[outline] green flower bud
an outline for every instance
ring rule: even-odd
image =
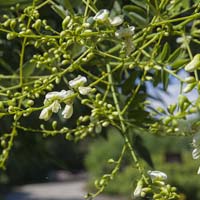
[[[14,32],[9,32],[6,37],[8,39],[6,40],[11,40],[16,38],[17,36],[18,35]]]
[[[187,93],[193,90],[193,89],[196,85],[196,83],[189,83],[191,84],[187,84],[187,85],[183,90],[184,93]]]
[[[189,72],[192,72],[200,68],[200,54],[196,54],[192,60],[185,66],[185,70]]]
[[[63,30],[67,29],[67,27],[69,23],[71,18],[69,17],[71,16],[66,16],[62,23],[62,28]]]

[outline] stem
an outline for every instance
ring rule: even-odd
[[[131,154],[133,160],[136,164],[136,168],[137,167],[145,182],[148,183],[144,174],[144,171],[140,165],[136,155],[127,136],[126,133],[126,125],[125,127],[123,116],[122,116],[119,104],[114,87],[112,77],[110,66],[108,63],[106,66],[107,67],[107,71],[109,75],[108,74],[108,79],[111,85],[111,90],[115,106],[119,116],[119,118],[121,129],[125,142],[126,147],[128,148]]]

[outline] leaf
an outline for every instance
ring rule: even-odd
[[[36,67],[35,63],[32,63],[28,61],[23,65],[23,76],[26,78],[32,75],[35,69],[35,65]]]
[[[66,9],[72,14],[74,15],[74,11],[71,3],[69,0],[55,0]],[[65,15],[66,17],[66,14]]]
[[[177,68],[181,67],[187,63],[188,63],[189,59],[183,58],[181,58],[174,61],[174,62],[169,65],[174,69],[179,69]]]
[[[145,161],[146,161],[149,166],[153,168],[154,168],[154,165],[150,154],[147,148],[147,147],[144,146],[142,138],[138,135],[134,135],[133,142],[133,149],[134,147],[137,153],[140,157],[141,158]]]
[[[143,25],[145,25],[147,22],[146,15],[146,11],[143,9],[137,6],[131,5],[127,5],[123,7],[123,11],[126,16],[134,23],[140,26]]]
[[[32,0],[5,0],[7,1],[0,0],[0,7],[8,7],[16,5],[17,3],[22,4],[28,3],[32,3]]]
[[[162,62],[166,60],[164,59],[167,59],[170,54],[170,47],[168,43],[166,42],[164,45],[164,46],[161,52],[158,57],[158,59]]]
[[[144,0],[130,0],[131,2],[145,9],[146,7],[146,1]]]
[[[126,95],[130,93],[134,87],[134,85],[135,81],[138,76],[139,72],[137,71],[133,71],[130,75],[128,79],[126,79],[122,86],[122,93]]]
[[[181,54],[182,53],[182,49],[181,48],[177,48],[169,57],[167,61],[167,63],[171,63],[175,61]]]
[[[162,68],[161,75],[161,80],[163,84],[163,89],[166,91],[168,87],[169,81],[169,73],[167,72],[163,69]]]

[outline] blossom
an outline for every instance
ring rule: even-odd
[[[80,94],[84,95],[88,95],[89,93],[92,89],[93,88],[89,87],[80,86],[78,89]]]
[[[101,9],[100,11],[96,13],[96,14],[93,18],[93,20],[99,22],[99,23],[103,23],[108,20],[109,12],[109,10],[105,9]]]
[[[122,15],[118,15],[118,16],[113,17],[115,18],[109,18],[109,21],[112,26],[118,26],[122,24],[124,20]]]
[[[115,36],[120,39],[125,38],[130,38],[134,33],[135,27],[134,26],[130,26],[127,28],[121,28],[115,32]]]
[[[194,135],[193,138],[192,145],[196,148],[200,146],[200,134],[198,133]]]
[[[87,78],[83,76],[79,75],[77,75],[79,76],[74,79],[70,81],[69,82],[70,87],[75,89],[79,87],[85,85],[83,84],[87,82]]]
[[[179,45],[180,43],[182,48],[186,48],[187,47],[187,43],[189,43],[192,38],[191,36],[184,36],[180,37],[177,37],[176,41]]]
[[[192,72],[200,68],[200,54],[196,54],[192,60],[185,66],[185,70],[189,72]]]
[[[44,119],[42,120],[48,121],[50,118],[52,114],[52,111],[50,107],[47,107],[43,109],[40,114],[39,119]]]
[[[72,118],[71,117],[73,113],[73,104],[72,103],[70,104],[66,104],[66,105],[62,113],[63,117],[66,119]]]
[[[160,171],[148,171],[148,173],[150,177],[153,182],[156,181],[163,181],[167,179],[167,175],[164,173]]]
[[[141,196],[141,194],[143,187],[143,182],[141,181],[140,180],[137,184],[137,185],[134,191],[133,196],[136,198]]]
[[[61,108],[60,103],[59,104],[58,100],[56,100],[49,106],[51,110],[53,113],[57,113]]]
[[[44,102],[44,105],[48,106],[46,107],[42,110],[40,114],[39,119],[44,119],[42,120],[48,121],[52,115],[52,113],[58,113],[58,112],[61,108],[61,107],[60,103],[63,102],[68,105],[73,103],[73,100],[71,96],[75,93],[71,90],[61,90],[60,92],[56,91],[50,92],[46,94]],[[68,118],[70,117],[65,117],[68,116],[70,115],[65,113],[68,111],[64,110],[63,112],[64,118]],[[71,113],[70,118],[71,116],[73,112],[73,108]]]
[[[200,148],[196,148],[192,151],[192,155],[193,159],[198,159],[200,156]]]

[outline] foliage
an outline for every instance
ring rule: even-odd
[[[134,164],[140,176],[134,194],[134,198],[167,199],[178,199],[175,187],[166,184],[166,175],[158,171],[146,172],[139,158],[143,158],[153,168],[151,157],[140,136],[141,131],[148,130],[151,134],[164,135],[176,135],[183,136],[194,134],[199,127],[199,122],[192,123],[188,131],[179,128],[179,120],[187,119],[189,115],[199,112],[199,97],[192,101],[186,94],[192,91],[200,92],[199,81],[200,55],[198,49],[200,35],[199,32],[200,4],[198,0],[172,0],[133,0],[129,1],[113,0],[108,2],[102,1],[78,0],[74,1],[66,0],[46,0],[20,1],[21,5],[12,0],[6,2],[1,2],[0,33],[1,37],[0,50],[1,79],[0,88],[1,146],[0,167],[4,169],[7,160],[17,138],[25,132],[41,134],[45,137],[59,135],[76,142],[91,136],[104,135],[110,126],[115,128],[122,139],[122,146],[117,158],[108,160],[113,163],[112,169],[95,182],[97,190],[95,194],[89,193],[86,198],[94,198],[105,189],[108,184],[122,168],[124,160],[127,156],[130,163]],[[176,103],[162,108],[156,108],[146,99],[154,96],[148,89],[148,84],[168,92],[171,78],[175,78],[180,82],[180,86]],[[195,136],[193,142],[194,148],[192,157],[199,158],[199,137]],[[183,78],[179,72],[187,72],[187,77]]]

